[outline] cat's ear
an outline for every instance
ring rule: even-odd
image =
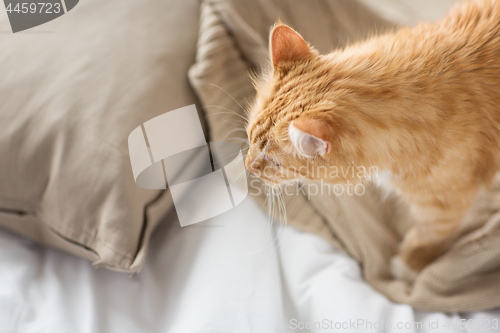
[[[309,57],[312,53],[311,49],[307,42],[303,39],[301,35],[291,28],[278,21],[278,22],[274,27],[271,33],[270,40],[272,61],[274,67],[283,62],[288,61],[297,61]]]
[[[290,123],[288,130],[289,137],[297,152],[304,157],[310,158],[327,154],[330,150],[331,145],[328,139],[329,136],[327,126],[318,120],[306,120],[296,119]]]

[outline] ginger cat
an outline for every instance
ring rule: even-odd
[[[412,280],[419,271],[443,253],[456,237],[461,220],[482,187],[488,187],[500,165],[500,1],[485,0],[476,2],[469,1],[457,6],[442,20],[434,24],[421,24],[414,28],[405,28],[352,45],[322,56],[289,26],[278,23],[270,34],[270,50],[273,69],[256,83],[257,95],[250,109],[250,119],[247,129],[250,147],[246,160],[247,168],[269,184],[277,186],[293,180],[323,180],[331,184],[362,181],[357,175],[339,173],[333,179],[325,172],[314,172],[318,168],[359,166],[376,167],[390,177],[387,185],[410,205],[416,224],[408,231],[392,264],[393,276]]]

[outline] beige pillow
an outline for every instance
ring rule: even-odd
[[[85,0],[66,14],[46,24],[12,35],[6,13],[0,14],[0,74],[0,225],[37,241],[92,260],[95,265],[128,272],[137,272],[143,266],[149,236],[162,217],[172,206],[170,195],[165,191],[144,190],[135,185],[128,155],[127,137],[135,127],[156,116],[195,102],[187,82],[186,73],[194,58],[198,28],[198,2],[194,0],[162,1]]]

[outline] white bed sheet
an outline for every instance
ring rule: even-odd
[[[207,222],[181,228],[174,215],[167,218],[154,234],[145,267],[140,273],[133,275],[92,268],[89,262],[52,249],[43,248],[5,231],[0,231],[0,332],[57,332],[86,333],[166,332],[171,333],[203,332],[207,333],[284,332],[495,332],[491,323],[491,329],[478,330],[481,319],[500,320],[500,309],[475,314],[449,315],[414,311],[410,306],[394,304],[362,280],[358,264],[316,236],[299,232],[291,228],[282,229],[280,245],[276,249],[271,238],[265,236],[269,224],[266,217],[251,199],[247,198],[240,206]],[[447,329],[443,326],[450,319],[475,319],[476,330]],[[439,329],[428,326],[438,321]],[[398,329],[397,325],[407,325],[408,329]],[[301,329],[309,324],[315,326],[311,329]],[[416,326],[414,322],[422,322],[422,327]]]
[[[133,275],[92,268],[89,262],[52,249],[43,248],[4,230],[0,230],[0,333],[17,332],[125,333],[130,332],[204,333],[331,332],[498,332],[494,320],[500,320],[500,309],[478,313],[449,315],[415,311],[409,306],[392,303],[362,280],[359,265],[318,237],[287,228],[281,233],[279,246],[275,248],[271,237],[265,237],[269,224],[266,217],[251,199],[247,199],[235,209],[210,221],[183,228],[180,227],[174,216],[167,217],[152,237],[146,265],[140,273]],[[409,24],[440,17],[455,0],[430,1],[396,0],[362,0],[387,18]],[[473,329],[445,328],[447,321],[453,326],[461,319],[472,320]],[[302,328],[312,322],[313,329]],[[333,330],[325,328],[324,324],[333,325]],[[399,329],[399,324],[411,328]],[[489,329],[485,326],[489,319]]]

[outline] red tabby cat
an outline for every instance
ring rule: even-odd
[[[482,187],[488,187],[500,165],[500,1],[484,0],[460,4],[446,17],[436,24],[421,24],[413,29],[405,28],[352,45],[322,56],[290,27],[279,23],[272,30],[270,41],[273,70],[257,83],[257,96],[251,108],[250,120],[247,130],[250,142],[250,149],[246,160],[247,168],[274,186],[296,179],[307,180],[322,180],[331,183],[359,182],[357,173],[337,173],[335,179],[313,170],[333,166],[348,168],[352,165],[377,168],[389,177],[386,185],[399,194],[409,204],[417,222],[406,234],[398,255],[393,261],[393,275],[403,278],[411,278],[445,251],[457,235],[461,220]]]

